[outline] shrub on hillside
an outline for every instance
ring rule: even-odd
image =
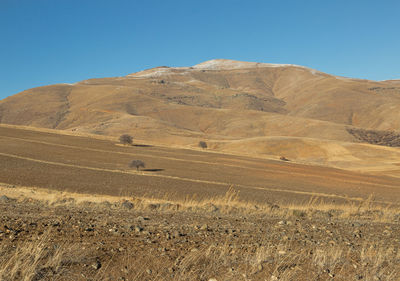
[[[145,163],[143,161],[139,160],[133,160],[130,164],[129,166],[132,168],[136,167],[137,171],[138,171],[140,167],[145,168]]]
[[[207,143],[204,141],[200,141],[198,144],[199,147],[203,149],[206,149],[207,147]]]
[[[132,136],[131,136],[127,134],[124,134],[119,137],[119,141],[123,144],[131,144],[133,143],[133,139]]]

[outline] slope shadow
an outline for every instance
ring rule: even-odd
[[[165,171],[163,170],[165,169],[142,169],[142,171],[151,172]]]
[[[140,144],[134,144],[131,146],[140,147],[154,147],[152,145]]]

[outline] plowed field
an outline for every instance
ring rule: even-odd
[[[396,203],[400,198],[400,178],[371,175],[325,167],[301,165],[288,162],[269,160],[202,151],[152,146],[144,144],[129,146],[120,146],[111,141],[30,130],[5,127],[0,126],[0,182],[14,185],[33,186],[77,192],[116,195],[148,195],[157,197],[170,196],[181,198],[188,196],[206,197],[224,194],[231,184],[239,190],[241,199],[262,202],[296,202],[308,200],[309,196],[319,196],[328,200],[340,201],[347,199],[367,198],[370,194],[375,194],[376,200]],[[127,167],[134,158],[146,162],[146,169],[139,171]]]

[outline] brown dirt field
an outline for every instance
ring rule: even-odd
[[[23,129],[0,127],[0,182],[25,186],[35,186],[53,189],[87,193],[117,195],[149,195],[158,197],[171,196],[182,198],[188,196],[209,197],[224,194],[228,186],[233,185],[240,191],[241,198],[251,201],[266,202],[303,202],[311,196],[317,196],[337,201],[349,199],[365,198],[373,193],[378,201],[397,203],[400,197],[400,179],[384,176],[364,174],[325,167],[302,165],[279,161],[268,160],[203,151],[140,145],[125,147],[116,145],[115,142],[84,137],[69,136]],[[137,172],[128,168],[128,164],[133,158],[145,161],[147,170]]]

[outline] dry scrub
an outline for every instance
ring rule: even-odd
[[[214,280],[344,280],[400,280],[400,252],[398,248],[400,229],[399,225],[400,209],[396,206],[385,206],[375,203],[372,197],[362,201],[350,201],[345,204],[328,204],[317,198],[311,198],[307,203],[300,205],[255,204],[241,201],[239,194],[232,186],[224,196],[199,200],[192,197],[177,201],[166,198],[162,200],[147,197],[102,197],[42,190],[8,186],[2,186],[0,192],[7,195],[0,204],[2,215],[0,225],[0,281],[29,280]]]

